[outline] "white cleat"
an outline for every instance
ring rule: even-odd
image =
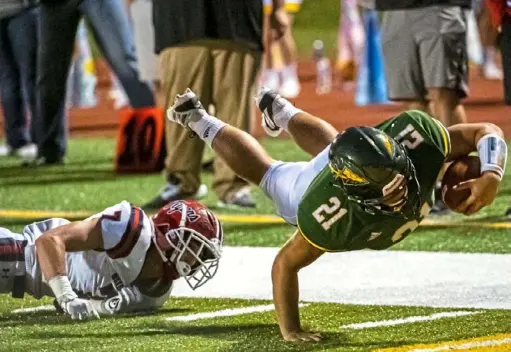
[[[260,88],[256,97],[256,102],[257,106],[262,113],[262,126],[264,130],[269,136],[273,137],[277,137],[282,132],[282,128],[279,127],[275,122],[275,115],[279,113],[282,109],[282,108],[288,101],[283,98],[276,92],[264,86]]]
[[[177,123],[191,130],[190,125],[189,127],[190,122],[196,122],[203,116],[207,114],[207,112],[204,108],[199,99],[194,92],[187,88],[184,94],[180,95],[178,94],[175,99],[174,104],[167,110],[166,115],[169,120]]]

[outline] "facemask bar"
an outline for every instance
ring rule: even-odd
[[[415,168],[410,159],[408,159],[404,173],[409,175],[408,179],[404,179],[404,184],[402,185],[407,187],[407,190],[402,200],[398,206],[394,205],[393,207],[386,206],[382,202],[384,197],[372,199],[360,199],[360,198],[348,195],[348,199],[349,199],[358,203],[368,212],[372,214],[381,213],[394,217],[405,217],[407,218],[414,217],[418,214],[421,201],[420,196],[420,186],[417,179]],[[333,184],[336,186],[344,190],[343,182],[339,180],[339,184]],[[404,212],[400,211],[409,204],[410,208],[409,211]],[[415,192],[411,193],[411,186],[415,187]],[[398,207],[399,211],[394,209]]]
[[[185,227],[186,221],[187,206],[183,202],[182,217],[180,221],[179,228],[170,230],[165,234],[165,238],[168,243],[170,248],[173,248],[172,254],[169,259],[162,250],[157,246],[159,252],[165,262],[169,261],[175,264],[176,270],[181,277],[184,277],[190,287],[194,290],[203,285],[212,278],[216,274],[220,257],[220,247],[195,230]],[[186,259],[194,261],[193,266],[189,264]],[[217,220],[217,238],[220,225]],[[207,258],[200,258],[206,253],[208,254]],[[192,244],[195,248],[191,248]]]

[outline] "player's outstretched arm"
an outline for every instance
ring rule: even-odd
[[[287,243],[281,248],[274,261],[272,269],[273,293],[273,298],[281,333],[285,341],[318,341],[322,338],[319,334],[303,331],[300,324],[298,303],[299,305],[299,295],[298,272],[301,269],[309,265],[319,258],[324,252],[310,245],[301,234],[297,230]]]
[[[503,132],[499,127],[491,123],[467,123],[465,124],[459,124],[453,125],[447,128],[450,138],[451,150],[448,159],[452,160],[476,151],[478,151],[478,142],[484,137],[493,135],[503,141]]]
[[[457,186],[458,189],[471,189],[471,195],[455,209],[456,211],[467,215],[475,213],[484,207],[492,203],[496,196],[501,181],[504,175],[507,159],[507,146],[503,138],[503,131],[497,126],[490,123],[475,123],[471,124],[459,124],[451,126],[448,129],[451,142],[451,151],[448,157],[449,161],[476,151],[478,152],[481,163],[481,176],[476,179],[466,181]]]
[[[66,252],[72,252],[99,249],[103,249],[103,244],[100,219],[94,219],[89,221],[82,221],[74,222],[49,230],[39,237],[35,242],[37,255],[42,273],[54,293],[59,304],[66,313],[70,314],[73,319],[85,319],[99,316],[88,300],[80,299],[72,288],[66,272]]]

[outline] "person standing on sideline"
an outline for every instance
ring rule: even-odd
[[[507,0],[486,0],[492,21],[492,24],[496,27],[500,34],[500,47],[502,58],[504,89],[504,103],[507,105],[511,105],[511,1]]]
[[[162,101],[166,110],[170,107],[176,94],[190,88],[199,93],[205,107],[214,106],[217,116],[228,123],[248,132],[255,112],[253,102],[263,49],[263,0],[153,0],[153,15],[155,34],[155,52],[160,55],[160,74]],[[171,200],[201,198],[207,192],[200,182],[201,162],[205,144],[200,138],[190,138],[189,132],[167,121],[166,132],[167,147],[166,172],[166,184],[157,196],[142,207],[146,209],[156,209]],[[213,187],[219,199],[219,206],[254,207],[255,203],[251,195],[248,183],[236,175],[221,158],[214,160],[214,174]],[[274,39],[280,39],[287,29],[288,19],[283,6],[283,0],[274,0],[270,20]]]
[[[6,143],[0,146],[0,156],[17,155],[23,159],[34,158],[37,153],[37,149],[35,145],[37,126],[35,88],[35,84],[37,56],[37,42],[38,0],[10,0],[0,2],[0,92],[2,108],[4,115],[4,134],[6,138]],[[29,113],[30,121],[26,113]]]
[[[447,126],[468,122],[461,100],[468,96],[468,59],[466,35],[467,28],[465,10],[470,9],[472,0],[375,0],[375,9],[383,12],[381,29],[385,74],[387,80],[389,99],[406,103],[408,109],[418,109],[429,113]],[[440,215],[449,211],[441,199],[440,185],[438,183],[436,202],[431,213]]]
[[[73,54],[76,33],[79,22],[83,16],[87,19],[95,39],[103,55],[123,86],[129,98],[131,106],[135,109],[153,107],[155,103],[153,92],[148,84],[139,78],[138,66],[132,34],[125,5],[123,0],[41,0],[39,25],[40,39],[38,57],[37,96],[39,117],[41,121],[39,125],[41,137],[38,141],[38,156],[24,166],[39,166],[63,163],[66,154],[67,140],[66,99],[66,82]]]

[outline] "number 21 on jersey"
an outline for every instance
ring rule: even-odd
[[[329,230],[331,226],[343,216],[347,213],[347,209],[343,208],[340,208],[341,204],[340,200],[336,197],[331,197],[329,200],[329,204],[323,204],[316,209],[312,214],[316,220],[325,230]],[[327,219],[324,215],[332,215]]]

